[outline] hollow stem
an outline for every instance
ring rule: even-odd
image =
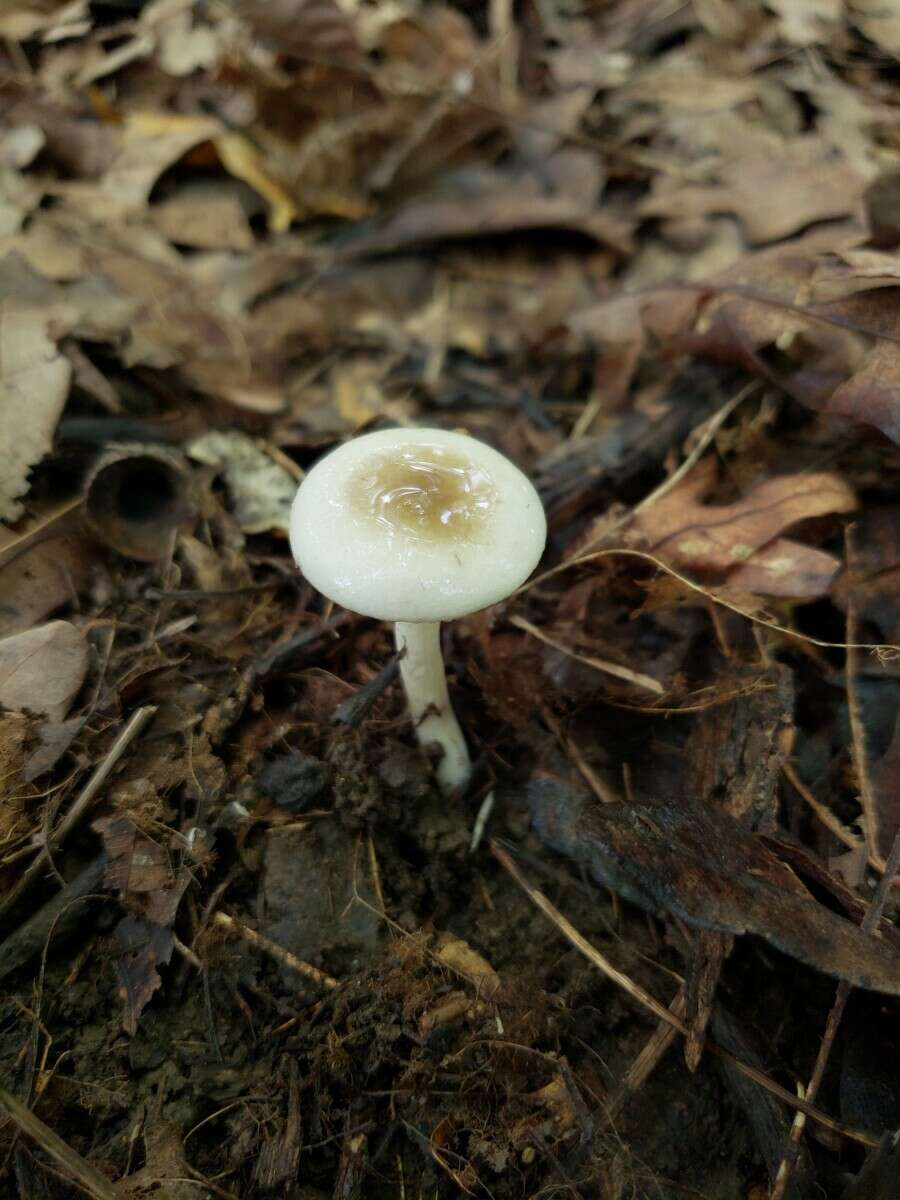
[[[443,792],[447,794],[467,786],[472,770],[471,759],[460,727],[450,703],[440,645],[440,622],[395,622],[395,641],[398,649],[407,651],[400,661],[400,669],[417,735],[421,745],[436,741],[443,750],[443,756],[436,770],[437,780]]]

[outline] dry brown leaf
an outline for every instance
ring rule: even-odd
[[[117,221],[144,210],[152,190],[160,176],[199,143],[214,140],[222,131],[221,124],[211,117],[173,113],[137,112],[129,115],[115,131],[116,145],[108,170],[98,183],[77,182],[59,185],[57,189],[73,207],[77,206],[93,221]]]
[[[867,179],[848,163],[842,152],[817,135],[785,139],[769,134],[756,136],[750,150],[728,151],[718,171],[719,182],[707,186],[691,184],[659,191],[640,207],[644,216],[692,217],[702,214],[732,212],[740,219],[751,243],[770,242],[788,236],[817,221],[850,216],[858,210]]]
[[[822,303],[842,299],[857,292],[880,288],[900,286],[900,253],[860,247],[839,248],[834,254],[824,253],[809,283],[809,297],[812,302]]]
[[[472,238],[524,229],[569,228],[620,247],[627,244],[629,230],[625,223],[597,209],[605,178],[596,154],[573,148],[563,148],[542,162],[541,173],[526,165],[504,169],[482,166],[465,168],[442,177],[438,189],[405,205],[376,232],[365,234],[350,246],[355,254],[380,253],[440,239]]]
[[[900,11],[891,0],[850,0],[847,6],[849,18],[869,40],[873,42],[882,50],[893,57],[900,56]]]
[[[880,340],[868,354],[861,368],[816,406],[824,411],[873,424],[895,442],[900,442],[900,356],[897,344]]]
[[[846,483],[835,474],[823,473],[779,476],[757,485],[740,500],[727,505],[704,505],[701,499],[715,483],[716,459],[706,458],[672,490],[636,514],[634,526],[646,539],[649,547],[675,564],[702,570],[721,571],[749,563],[756,551],[770,543],[786,529],[799,521],[829,513],[850,512],[856,507],[856,498]]]
[[[500,977],[487,960],[477,952],[465,941],[451,934],[443,934],[440,940],[437,951],[437,958],[470,981],[483,998],[492,998],[500,988]]]
[[[243,532],[257,533],[274,529],[287,531],[292,503],[298,487],[298,480],[259,443],[237,431],[213,430],[192,441],[187,448],[188,454],[195,460],[221,469],[234,506],[236,521]]]
[[[29,471],[52,447],[54,430],[67,398],[72,368],[48,334],[48,315],[34,309],[17,307],[13,300],[0,304],[0,520],[16,519],[24,510],[19,498],[27,492]]]
[[[0,561],[0,637],[27,630],[65,604],[74,602],[87,584],[96,552],[87,538],[73,529],[74,522],[68,522],[64,529],[56,530],[44,540],[26,548],[6,562]]]
[[[766,7],[777,14],[780,34],[789,43],[799,46],[808,46],[825,43],[835,34],[842,16],[843,0],[767,0]]]
[[[727,584],[743,593],[798,599],[813,599],[827,594],[841,564],[839,559],[821,550],[784,538],[777,539],[757,550],[747,562],[731,571],[727,578]]]
[[[154,0],[142,9],[138,27],[153,35],[156,42],[156,57],[162,69],[170,75],[181,77],[201,68],[213,68],[219,55],[218,29],[199,21],[192,11],[197,7],[189,0]]]
[[[52,721],[62,721],[72,701],[84,682],[89,660],[88,646],[81,632],[69,622],[55,621],[0,640],[0,707],[45,715]]]
[[[244,251],[254,248],[254,240],[244,209],[237,194],[220,186],[214,187],[200,185],[182,189],[179,193],[153,205],[150,210],[150,217],[157,229],[174,243],[201,249]]]
[[[260,153],[246,136],[236,131],[230,131],[217,137],[214,144],[223,166],[235,178],[241,180],[256,191],[269,205],[268,225],[270,232],[279,233],[286,231],[297,215],[297,208],[292,198],[280,182],[272,176]]]
[[[41,33],[47,40],[80,35],[90,27],[88,0],[71,0],[67,3],[42,4],[37,0],[30,3],[6,4],[0,16],[0,35],[13,41],[25,41]]]
[[[873,796],[874,840],[873,850],[885,861],[888,857],[895,837],[900,827],[900,713],[898,713],[891,742],[885,754],[869,769]]]

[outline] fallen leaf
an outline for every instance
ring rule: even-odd
[[[491,999],[500,988],[500,977],[487,960],[471,948],[467,942],[451,934],[444,934],[439,940],[436,953],[439,960],[463,976],[471,983],[482,998]]]
[[[235,178],[243,181],[261,196],[269,206],[268,227],[273,234],[286,231],[297,215],[297,208],[291,196],[281,183],[271,175],[259,152],[241,132],[233,131],[219,135],[214,144],[223,166]]]
[[[900,12],[890,0],[849,0],[847,7],[849,19],[867,38],[892,57],[900,56]]]
[[[196,186],[182,189],[176,194],[151,206],[150,217],[157,229],[174,243],[201,249],[244,251],[253,248],[254,240],[243,206],[238,195],[221,187]]]
[[[695,927],[734,934],[756,933],[799,961],[863,989],[900,996],[900,954],[875,935],[868,934],[815,901],[798,879],[759,839],[722,810],[685,796],[656,803],[640,800],[602,804],[591,794],[576,793],[550,779],[537,779],[528,786],[533,825],[543,843],[585,867],[598,885],[610,887],[631,902],[650,911],[667,910]]]
[[[171,929],[158,926],[127,915],[118,924],[113,934],[119,951],[116,961],[116,971],[120,985],[120,995],[124,1002],[122,1024],[125,1031],[132,1036],[136,1033],[142,1011],[163,982],[157,967],[169,964],[174,946],[174,937]]]
[[[129,913],[120,920],[114,935],[120,951],[116,964],[124,1004],[123,1027],[132,1035],[136,1032],[141,1014],[162,982],[157,967],[169,963],[174,945],[172,926],[185,891],[191,880],[190,870],[185,864],[175,867],[166,848],[142,832],[129,816],[99,818],[92,826],[101,835],[108,858],[104,881],[128,902]]]
[[[842,0],[767,0],[767,7],[777,14],[780,33],[787,42],[797,46],[811,46],[817,44],[827,44],[838,28],[844,6]]]
[[[629,226],[598,208],[605,177],[596,155],[576,148],[561,149],[543,163],[540,175],[524,164],[505,169],[483,166],[463,168],[444,176],[435,191],[409,202],[375,232],[365,233],[350,242],[347,249],[355,255],[382,253],[443,239],[473,238],[519,230],[550,228],[571,229],[621,247],[628,244]]]
[[[106,883],[122,895],[138,893],[153,893],[170,888],[175,878],[169,854],[159,842],[152,840],[140,831],[129,817],[106,817],[95,820],[92,827],[100,833],[109,859],[105,874]]]
[[[197,461],[222,468],[225,482],[234,505],[236,519],[243,532],[258,533],[274,529],[288,531],[291,506],[298,487],[298,477],[292,474],[257,442],[237,431],[212,431],[192,441],[188,447],[188,454]]]
[[[45,722],[37,729],[39,745],[29,756],[25,765],[24,776],[26,782],[30,782],[52,769],[69,748],[75,738],[82,730],[88,718],[84,715],[80,715],[62,722]]]
[[[719,181],[710,185],[690,184],[673,187],[665,185],[640,206],[643,216],[689,217],[701,214],[731,212],[739,218],[751,243],[771,242],[788,236],[813,223],[852,215],[860,205],[866,181],[837,148],[816,135],[786,139],[759,132],[754,135],[750,148],[728,149],[717,172]]]
[[[895,836],[900,828],[900,713],[898,713],[891,742],[886,752],[869,770],[873,795],[874,839],[874,849],[883,861],[889,856]]]
[[[894,342],[879,341],[871,350],[860,368],[848,379],[839,385],[818,405],[823,411],[857,420],[863,420],[879,429],[895,442],[900,443],[900,355]]]
[[[777,539],[755,551],[750,560],[730,572],[726,583],[740,592],[802,600],[810,600],[827,594],[835,577],[841,566],[841,560],[821,550],[784,538]]]
[[[28,630],[66,604],[74,602],[88,585],[97,549],[76,527],[78,519],[73,519],[46,533],[43,539],[7,556],[0,538],[0,637]]]
[[[678,565],[711,571],[723,571],[735,567],[756,565],[753,554],[774,540],[784,530],[802,520],[825,514],[854,511],[857,501],[851,489],[837,476],[826,472],[781,476],[762,482],[733,504],[705,505],[700,501],[716,481],[716,460],[710,456],[698,464],[675,488],[637,513],[633,527],[644,536],[650,549]],[[780,595],[789,587],[786,564],[778,561],[778,548],[769,548],[764,554],[755,577],[759,583],[776,574]],[[822,569],[825,563],[808,563],[804,564]]]
[[[47,314],[34,309],[17,307],[13,301],[4,301],[0,306],[0,521],[14,520],[23,513],[23,505],[18,499],[27,492],[29,471],[51,450],[55,428],[67,398],[72,368],[48,334],[49,319]]]
[[[164,71],[176,77],[183,77],[198,69],[215,67],[219,51],[219,39],[213,27],[200,21],[191,10],[195,6],[185,4],[183,0],[154,0],[142,9],[138,28],[151,32],[155,37],[158,62]]]
[[[76,36],[89,28],[88,11],[88,0],[70,0],[70,2],[48,6],[37,3],[23,4],[17,6],[5,5],[7,11],[0,15],[0,33],[12,41],[25,41],[41,33],[49,41],[61,36]]]
[[[46,715],[51,721],[60,721],[65,717],[71,703],[84,682],[89,660],[88,646],[82,634],[76,627],[65,621],[55,621],[0,640],[0,704],[5,708]]]
[[[74,182],[62,188],[65,197],[73,206],[77,205],[92,221],[116,221],[145,209],[152,190],[160,176],[195,146],[214,139],[221,133],[221,124],[210,117],[169,113],[140,112],[129,115],[115,131],[115,147],[109,167],[97,183]]]

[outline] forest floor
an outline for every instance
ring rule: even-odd
[[[11,0],[0,11],[0,1195],[30,1200],[252,1200],[594,1199],[603,1200],[895,1200],[900,1193],[900,935],[896,886],[900,790],[900,18],[869,0],[522,1],[314,0]],[[401,424],[462,429],[503,451],[536,483],[549,519],[548,549],[535,576],[511,599],[443,628],[450,691],[476,762],[468,791],[444,798],[408,718],[389,626],[333,606],[300,576],[286,538],[290,500],[316,458],[356,433]]]

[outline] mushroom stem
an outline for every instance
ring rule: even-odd
[[[400,669],[419,742],[424,745],[436,741],[444,752],[436,771],[438,783],[445,795],[463,789],[468,783],[472,769],[471,759],[459,724],[450,703],[440,644],[440,622],[413,622],[397,621],[395,625],[395,640],[398,650],[406,652],[400,660]]]

